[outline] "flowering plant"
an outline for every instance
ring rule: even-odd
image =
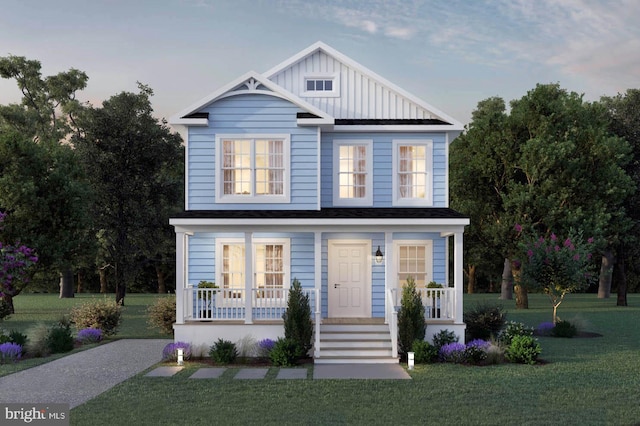
[[[271,351],[274,347],[276,342],[270,339],[266,338],[258,342],[258,345],[260,352],[261,355],[266,357],[269,356],[269,355]]]
[[[6,342],[1,344],[0,345],[0,364],[6,363],[7,361],[16,362],[21,358],[22,354],[22,346],[19,344],[11,342]]]
[[[88,343],[95,343],[101,341],[103,338],[103,334],[101,329],[93,328],[86,328],[79,331],[77,335],[77,340],[83,344]]]
[[[176,342],[174,343],[170,343],[165,346],[163,350],[163,360],[173,361],[177,360],[177,349],[183,349],[183,356],[185,360],[190,358],[191,354],[191,344],[184,342]]]
[[[16,284],[20,282],[24,283],[28,282],[28,268],[39,261],[33,249],[19,243],[13,245],[0,242],[0,298],[8,298],[7,302],[12,310],[12,305],[11,298],[19,293]],[[0,231],[3,229],[2,224],[7,214],[0,212]]]
[[[462,343],[456,342],[446,344],[441,347],[439,353],[440,358],[443,362],[460,363],[464,363],[466,360],[466,353],[465,355],[466,346]]]
[[[553,323],[557,321],[556,313],[566,294],[580,290],[588,286],[595,276],[592,272],[593,265],[591,261],[592,256],[591,252],[594,248],[594,238],[589,238],[585,244],[580,233],[571,233],[566,239],[561,240],[553,233],[547,238],[541,236],[534,240],[521,243],[521,249],[525,255],[521,278],[531,288],[542,288],[549,297],[553,307]]]

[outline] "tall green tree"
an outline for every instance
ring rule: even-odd
[[[617,278],[617,306],[627,306],[628,277],[630,276],[636,290],[640,287],[640,269],[637,260],[640,255],[640,247],[638,243],[640,235],[640,89],[630,89],[626,93],[611,97],[604,97],[600,100],[605,107],[610,118],[609,128],[615,134],[624,139],[630,144],[632,151],[632,157],[625,168],[635,187],[626,199],[624,204],[625,210],[631,222],[631,229],[627,232],[621,233],[612,250],[615,258],[611,259],[612,267]],[[601,281],[599,295],[606,293],[611,284]]]
[[[557,233],[566,234],[572,229],[579,229],[602,243],[623,229],[625,216],[622,202],[634,186],[623,168],[629,156],[629,146],[624,140],[611,134],[604,109],[600,104],[584,102],[581,95],[561,89],[557,84],[537,85],[520,99],[512,101],[510,110],[507,114],[498,98],[481,103],[468,130],[452,144],[451,159],[452,204],[466,212],[473,212],[471,226],[479,235],[489,254],[498,252],[508,259],[512,270],[517,308],[528,308],[527,287],[519,280],[521,271],[515,241],[514,224],[521,224],[526,234],[549,235],[552,229]],[[469,178],[478,188],[478,195],[472,195],[471,189],[459,192],[460,181]]]
[[[105,101],[100,108],[89,108],[78,119],[81,130],[72,140],[79,154],[95,194],[93,213],[96,233],[100,233],[104,251],[109,264],[113,265],[116,285],[116,301],[123,304],[127,286],[131,285],[140,269],[145,253],[150,256],[154,246],[161,246],[160,241],[168,236],[163,233],[173,208],[181,204],[183,157],[180,135],[171,132],[165,122],[154,119],[150,98],[154,94],[148,86],[139,84],[139,93],[122,92]]]

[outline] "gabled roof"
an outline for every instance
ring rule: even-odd
[[[199,112],[208,105],[218,100],[231,96],[250,93],[253,94],[263,94],[278,97],[287,100],[296,105],[315,118],[303,118],[298,120],[300,124],[333,124],[334,120],[330,115],[296,96],[274,83],[255,71],[251,71],[236,79],[204,98],[174,115],[170,118],[169,123],[173,125],[183,125],[208,126],[208,114]]]
[[[357,71],[358,73],[379,84],[400,98],[405,100],[419,108],[421,108],[431,115],[430,119],[440,120],[444,124],[448,124],[449,130],[457,130],[462,131],[464,127],[462,123],[445,113],[392,83],[345,55],[322,42],[319,41],[262,74],[270,80],[276,80],[278,76],[286,71],[290,70],[298,64],[313,56],[318,52],[322,52],[348,67]],[[366,117],[339,117],[334,114],[335,118],[349,119],[368,118]],[[377,118],[390,118],[388,117],[374,117]],[[409,117],[395,117],[398,118],[411,118]]]

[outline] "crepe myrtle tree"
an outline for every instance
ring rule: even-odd
[[[582,233],[571,230],[568,237],[562,239],[552,232],[548,237],[541,236],[523,241],[520,245],[522,264],[520,280],[523,285],[530,289],[542,289],[548,296],[553,308],[553,323],[558,322],[557,309],[563,301],[566,294],[579,291],[584,289],[597,278],[597,274],[593,271],[595,265],[592,260],[592,253],[595,247],[593,238],[588,238],[586,242],[583,240]],[[519,224],[515,228],[522,230]]]

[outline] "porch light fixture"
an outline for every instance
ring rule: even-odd
[[[379,245],[375,254],[375,261],[377,264],[381,264],[383,261],[384,256],[381,250]]]
[[[184,364],[184,353],[183,348],[178,348],[177,351],[177,363],[180,367],[181,366]]]

